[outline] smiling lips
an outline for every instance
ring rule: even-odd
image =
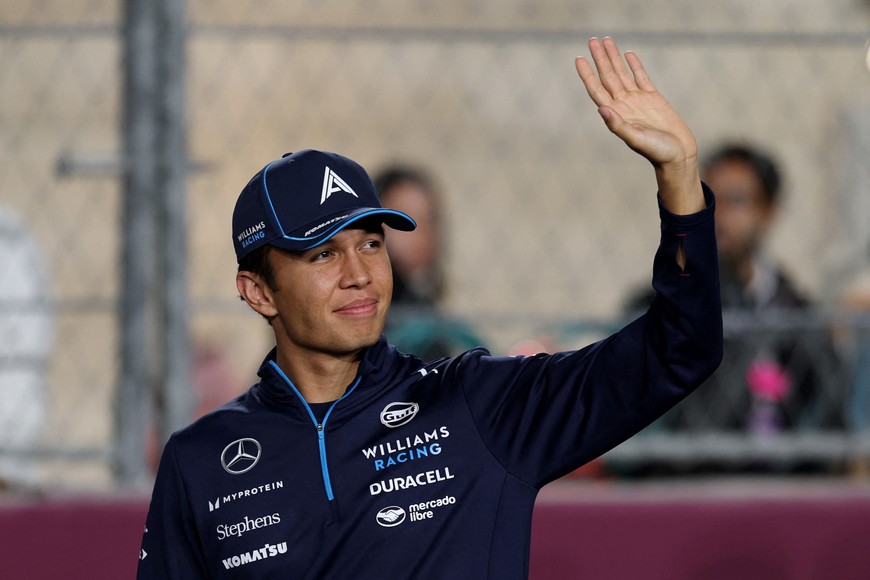
[[[334,311],[338,314],[352,316],[364,316],[373,314],[376,312],[378,301],[372,298],[361,299],[355,300]]]

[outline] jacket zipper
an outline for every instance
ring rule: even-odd
[[[301,393],[274,361],[268,361],[297,396],[302,403],[310,418],[317,432],[317,436],[322,475],[325,491],[328,501],[332,502],[334,499],[326,452],[325,430],[327,421],[336,405],[350,395],[357,387],[361,381],[361,377],[358,377],[344,395],[334,402],[327,411],[322,422],[318,422],[309,405]]]

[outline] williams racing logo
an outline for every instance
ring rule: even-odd
[[[257,464],[260,458],[262,450],[260,443],[256,440],[252,438],[243,438],[235,441],[226,446],[221,455],[221,463],[225,471],[233,475],[239,475],[248,472]]]
[[[383,425],[390,428],[395,428],[407,424],[415,417],[419,410],[419,404],[410,402],[393,402],[385,407],[380,414],[380,420]]]

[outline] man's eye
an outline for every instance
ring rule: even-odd
[[[364,245],[365,248],[370,248],[374,249],[379,248],[382,246],[382,242],[379,240],[368,240]]]
[[[317,261],[326,259],[331,256],[331,252],[327,250],[326,250],[319,252],[312,257],[312,261]]]

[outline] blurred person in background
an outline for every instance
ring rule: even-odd
[[[781,194],[781,176],[777,165],[770,156],[753,146],[738,144],[726,144],[714,151],[706,160],[703,174],[706,182],[718,186],[717,193],[716,234],[720,260],[720,283],[724,308],[753,310],[757,312],[771,308],[782,309],[804,308],[810,304],[782,268],[765,254],[764,244],[776,218]]]
[[[662,234],[652,262],[658,295],[646,314],[615,334],[581,350],[525,357],[498,357],[480,348],[431,363],[399,351],[382,335],[393,289],[384,228],[411,230],[417,225],[409,215],[382,207],[372,182],[363,167],[341,155],[307,149],[268,163],[244,186],[233,212],[233,239],[238,265],[237,290],[253,311],[267,319],[277,342],[259,369],[260,380],[248,392],[171,436],[165,448],[154,487],[140,553],[138,579],[251,578],[468,578],[519,579],[528,577],[533,504],[541,487],[623,442],[682,399],[716,369],[723,352],[712,192],[700,182],[695,138],[680,116],[654,87],[635,53],[621,54],[613,39],[588,41],[594,65],[581,56],[575,60],[576,71],[609,130],[653,165]]]
[[[458,354],[463,351],[484,344],[469,324],[444,314],[442,307],[446,286],[444,267],[445,253],[443,243],[444,232],[441,193],[431,175],[424,169],[406,164],[394,164],[383,169],[372,178],[382,206],[414,216],[417,226],[413,232],[393,230],[387,232],[386,243],[391,263],[393,278],[393,296],[386,331],[392,342],[402,351],[415,354],[426,360]]]
[[[765,245],[779,209],[782,192],[781,172],[773,158],[756,146],[740,143],[724,143],[705,158],[701,177],[717,194],[715,222],[719,256],[721,296],[726,325],[725,356],[719,370],[700,388],[663,419],[661,425],[696,430],[736,430],[764,436],[803,427],[826,429],[842,427],[841,395],[828,379],[837,375],[837,362],[825,328],[805,328],[800,317],[808,315],[811,304],[779,264],[766,253]],[[652,294],[646,293],[629,300],[629,310],[637,310],[650,302]]]
[[[39,484],[40,472],[35,453],[47,415],[49,361],[53,350],[54,330],[54,306],[47,260],[37,242],[22,220],[8,209],[0,206],[0,448],[0,489],[31,487]]]
[[[411,307],[436,308],[445,294],[445,279],[443,266],[442,227],[442,214],[440,194],[429,174],[422,169],[406,165],[393,165],[384,169],[372,178],[383,206],[414,216],[417,226],[413,233],[399,231],[389,232],[386,242],[391,261],[394,283],[392,307]]]

